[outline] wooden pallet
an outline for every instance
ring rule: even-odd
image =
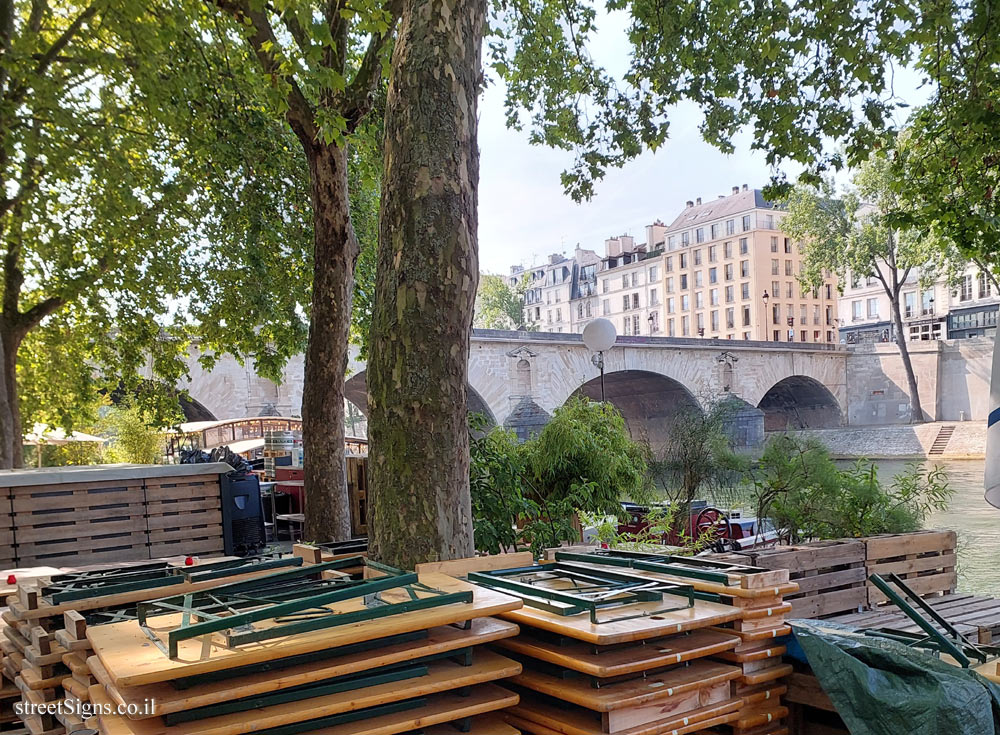
[[[176,554],[219,553],[223,551],[221,501],[218,475],[204,475],[181,478],[149,478],[145,482],[147,525],[150,556],[166,556]]]
[[[732,560],[743,559],[742,563],[769,569],[788,569],[790,580],[798,585],[798,591],[784,594],[783,599],[792,605],[789,617],[816,618],[861,609],[867,604],[868,594],[866,590],[866,546],[862,540],[845,539],[817,542],[794,546],[783,546],[765,550],[753,550],[726,556]]]
[[[912,533],[869,537],[864,540],[866,547],[866,569],[868,575],[876,573],[882,575],[893,573],[903,578],[908,586],[921,597],[928,598],[954,594],[956,586],[956,533],[952,531],[921,531]],[[872,608],[891,603],[882,592],[869,583],[867,588],[868,604]]]

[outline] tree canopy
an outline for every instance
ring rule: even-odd
[[[480,277],[476,298],[474,327],[484,329],[514,330],[523,327],[523,289],[510,287],[502,276],[483,273]]]

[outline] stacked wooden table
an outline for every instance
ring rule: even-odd
[[[439,574],[398,575],[377,569],[363,580],[351,579],[322,593],[333,597],[324,604],[313,602],[293,612],[281,606],[249,608],[257,619],[241,618],[239,626],[172,641],[171,635],[185,626],[184,612],[170,613],[168,605],[160,605],[166,614],[86,629],[94,653],[86,662],[98,682],[89,688],[90,701],[103,707],[124,707],[128,714],[102,714],[87,723],[105,735],[295,735],[391,735],[415,731],[438,735],[458,729],[478,735],[517,735],[495,713],[518,702],[517,695],[495,683],[520,672],[521,664],[484,646],[517,634],[517,625],[488,616],[511,612],[522,605],[517,598]],[[423,603],[438,594],[453,602],[429,607]],[[364,585],[374,580],[383,586],[374,596]],[[356,567],[360,559],[331,562]]]
[[[7,601],[9,608],[3,612],[3,674],[20,690],[22,702],[34,705],[89,702],[89,686],[95,682],[85,661],[90,649],[85,636],[88,620],[102,622],[133,614],[137,603],[170,594],[183,594],[271,573],[275,568],[299,564],[300,560],[251,559],[247,560],[224,559],[186,566],[184,559],[167,559],[140,564],[91,567],[74,571],[52,570],[52,574],[40,577],[25,575]],[[21,717],[26,729],[33,735],[60,735],[83,727],[82,719],[74,714],[78,707],[64,707],[61,713]]]
[[[510,711],[509,720],[524,731],[541,735],[652,735],[716,731],[738,735],[778,735],[785,733],[782,678],[791,672],[781,659],[785,649],[775,639],[790,632],[783,620],[789,609],[782,596],[796,589],[784,573],[706,562],[707,568],[725,569],[705,574],[696,562],[634,565],[643,555],[614,556],[615,552],[579,548],[556,554],[553,569],[601,570],[648,583],[665,583],[691,590],[694,600],[690,607],[678,606],[681,589],[666,593],[662,601],[602,609],[595,619],[586,614],[562,615],[551,609],[552,600],[526,600],[526,608],[503,616],[522,625],[522,635],[497,644],[522,662],[525,671],[513,680],[522,695],[522,702]],[[551,588],[572,591],[573,586],[557,575]],[[537,583],[541,567],[524,570],[524,579]]]

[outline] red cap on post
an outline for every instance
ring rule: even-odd
[[[7,584],[10,585],[16,584],[17,580],[16,581],[16,576],[13,574],[9,574],[7,578]]]
[[[196,563],[194,557],[188,556],[185,560],[185,565],[188,566],[192,566]]]

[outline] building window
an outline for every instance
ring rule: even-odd
[[[718,289],[710,289],[710,304],[713,306],[718,306],[719,301],[718,300]]]
[[[688,264],[687,253],[680,253],[680,261],[679,265],[682,270],[687,268]]]
[[[771,282],[771,296],[776,298],[780,296],[780,282],[776,280]]]
[[[773,330],[773,341],[780,341],[780,330]]]
[[[765,228],[771,230],[775,229],[774,226],[774,217],[771,213],[765,216]]]
[[[750,332],[743,332],[743,340],[748,341],[752,338]]]
[[[623,318],[623,335],[631,335],[631,328],[632,320],[628,315]]]
[[[629,286],[628,274],[623,274],[622,277],[622,288],[628,288]]]
[[[688,275],[683,273],[680,277],[680,289],[685,291],[688,287]]]
[[[792,246],[790,238],[786,237],[784,239],[784,251],[787,255],[792,253]]]
[[[772,304],[772,324],[780,324],[780,304]]]
[[[682,246],[686,246],[690,244],[690,231],[686,231],[681,234],[681,242]]]
[[[673,293],[674,289],[674,281],[673,277],[666,278],[666,293]]]
[[[867,312],[868,318],[878,318],[879,314],[879,302],[878,298],[867,298]]]
[[[608,299],[604,299],[602,302],[602,312],[606,317],[610,312],[610,305]]]
[[[863,305],[861,300],[852,301],[852,321],[859,321],[863,319]]]
[[[820,305],[813,305],[813,325],[820,325]]]
[[[741,300],[748,300],[750,297],[750,286],[749,282],[745,282],[741,284]]]
[[[688,316],[683,316],[681,324],[682,324],[682,336],[689,336],[690,330],[690,322]]]
[[[733,286],[725,286],[725,297],[726,303],[733,303],[735,299],[734,298],[734,290]]]
[[[732,281],[734,276],[734,271],[733,264],[727,263],[724,267],[724,276],[726,281]]]
[[[935,312],[934,305],[934,293],[933,289],[927,289],[922,292],[921,301],[921,316],[934,315]]]
[[[584,306],[583,302],[579,302],[578,305],[578,318],[581,319],[583,318],[583,312]]]
[[[657,311],[650,312],[650,324],[651,322],[650,334],[654,333],[659,332],[659,317]]]
[[[719,331],[719,312],[716,310],[712,310],[710,319],[711,329],[714,333]]]
[[[640,322],[639,317],[640,316],[636,315],[632,317],[633,323],[633,335],[641,335],[640,328]]]
[[[804,305],[800,305],[800,322],[803,326],[808,323],[807,312],[807,306],[803,304]]]
[[[551,310],[547,310],[547,323],[552,323],[552,312]]]
[[[916,292],[906,292],[904,295],[904,315],[907,319],[916,315]]]
[[[702,333],[705,327],[704,313],[702,312],[696,314],[696,324],[700,334]]]
[[[632,293],[632,309],[639,309],[639,293]]]
[[[674,307],[675,301],[673,297],[669,297],[666,302],[667,313],[673,314],[675,310]]]
[[[749,260],[744,260],[740,262],[741,273],[741,277],[748,278],[750,275],[750,264]]]
[[[668,336],[673,337],[675,336],[675,320],[672,318],[668,320],[667,324],[668,328]]]
[[[695,291],[695,308],[699,309],[704,307],[704,300],[702,291]]]
[[[670,235],[667,239],[667,245],[669,250],[675,249],[676,245],[676,235]]]
[[[746,232],[751,229],[751,215],[744,215],[742,218],[742,231]]]
[[[793,266],[793,262],[790,260],[785,260],[785,275],[790,276],[794,275]]]
[[[714,240],[718,238],[720,233],[720,227],[718,223],[712,224],[710,229],[711,235],[711,239]]]
[[[742,256],[748,253],[748,238],[740,238],[739,243],[739,251]]]
[[[732,245],[732,241],[726,241],[723,246],[724,250],[724,258],[730,258],[733,256]]]
[[[780,271],[780,264],[778,259],[771,259],[771,275],[779,275]]]
[[[826,306],[825,309],[825,323],[828,327],[833,325],[832,310],[832,306]]]
[[[623,298],[623,311],[625,311],[629,310],[630,306],[630,300],[629,295],[625,294],[622,298]]]
[[[696,243],[700,243],[704,242],[704,228],[696,228]]]
[[[697,289],[703,286],[703,280],[704,276],[702,271],[694,271],[694,284]]]
[[[742,326],[746,327],[751,325],[751,312],[750,307],[744,306],[742,309]]]
[[[631,274],[631,286],[635,288],[638,284],[638,272],[634,271]]]
[[[602,279],[602,292],[604,293],[608,293],[609,291],[609,280],[607,279]]]
[[[586,303],[586,317],[589,318],[592,316],[591,302],[588,300]]]
[[[558,322],[562,322],[562,312],[560,307],[556,311],[556,321]]]
[[[681,311],[688,311],[690,308],[690,300],[689,295],[685,294],[681,296]]]
[[[659,304],[658,300],[657,289],[653,288],[654,289],[650,289],[649,296],[649,305],[652,306]]]
[[[731,219],[726,221],[726,235],[733,235],[735,232],[735,220]]]
[[[708,273],[709,275],[709,283],[712,284],[717,283],[717,268],[713,267],[709,269]]]
[[[673,272],[673,258],[674,257],[670,256],[665,259],[665,268],[666,272]]]
[[[713,245],[708,248],[708,252],[709,262],[713,263],[717,261],[717,246]]]
[[[978,298],[983,299],[991,296],[991,284],[985,272],[980,272],[978,276]]]
[[[700,266],[702,263],[702,252],[700,249],[696,249],[693,254],[693,258],[694,266]]]
[[[960,291],[959,300],[963,302],[971,300],[973,292],[972,283],[972,275],[966,275],[961,278]]]
[[[793,298],[793,283],[790,281],[786,283],[786,298],[791,299]]]
[[[778,236],[770,236],[770,250],[773,254],[778,252]]]
[[[828,300],[832,299],[832,285],[830,284],[826,284],[825,287],[825,296]]]
[[[731,307],[726,309],[726,329],[734,329],[735,325],[735,310]]]
[[[655,265],[648,268],[648,282],[651,283],[656,281],[658,277],[658,269]]]

